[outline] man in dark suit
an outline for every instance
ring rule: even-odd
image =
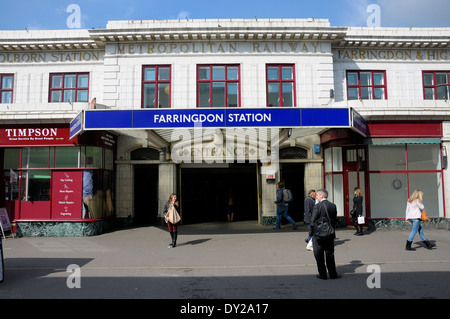
[[[341,278],[341,276],[337,274],[334,255],[334,235],[326,239],[318,240],[316,236],[314,236],[314,229],[316,222],[324,216],[326,217],[326,213],[325,206],[332,225],[334,229],[336,225],[337,210],[336,205],[327,200],[328,194],[327,189],[320,189],[316,191],[316,198],[318,202],[314,207],[311,219],[311,229],[310,233],[313,237],[313,250],[317,265],[319,274],[316,278],[323,279],[327,279],[327,268],[330,279],[334,279]]]

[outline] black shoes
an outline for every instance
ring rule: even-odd
[[[425,244],[426,248],[430,250],[437,245],[433,244],[427,240],[422,242]]]
[[[422,241],[427,249],[431,250],[434,247],[436,247],[436,245],[432,243],[427,240],[423,241]],[[416,249],[411,247],[412,243],[413,242],[408,241],[407,240],[405,249],[411,251],[416,251],[414,250]]]
[[[330,278],[331,280],[336,279],[342,278],[342,276],[337,274],[334,276],[330,276]],[[318,279],[327,280],[327,277],[326,276],[316,275],[316,276]]]
[[[415,249],[413,248],[411,248],[412,242],[408,241],[406,241],[406,245],[405,249],[411,251],[415,251]]]

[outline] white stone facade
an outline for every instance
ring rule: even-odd
[[[442,143],[449,148],[449,100],[424,100],[422,70],[450,71],[450,29],[354,28],[330,27],[328,20],[294,19],[224,19],[210,20],[112,21],[104,29],[88,30],[40,31],[0,31],[0,74],[14,74],[13,103],[0,103],[0,121],[5,124],[50,123],[69,123],[80,110],[90,108],[90,101],[95,97],[97,108],[114,109],[140,109],[142,105],[142,87],[143,65],[171,65],[171,108],[192,109],[197,108],[197,65],[236,64],[240,66],[240,103],[242,108],[262,108],[267,106],[266,64],[289,64],[295,66],[295,103],[297,107],[353,107],[367,120],[437,120],[443,122],[444,133]],[[119,132],[116,162],[116,217],[133,216],[133,162],[130,158],[130,151],[144,147],[160,149],[167,143],[169,162],[152,161],[159,166],[159,217],[169,194],[177,190],[177,165],[170,163],[170,140],[159,139],[142,132]],[[313,147],[320,144],[319,134],[324,130],[310,130],[296,129],[280,146],[297,146],[307,150],[307,158],[297,161],[305,164],[304,194],[296,197],[306,196],[307,189],[323,187],[322,154],[314,154]],[[386,70],[387,100],[347,100],[346,74],[348,70]],[[51,73],[67,73],[89,72],[89,101],[74,103],[49,103],[49,78]],[[267,183],[262,177],[260,217],[275,216],[274,196],[275,184]],[[444,173],[446,211],[450,208],[449,177],[446,169]]]

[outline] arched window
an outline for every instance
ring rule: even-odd
[[[306,149],[299,147],[284,147],[286,148],[281,148],[279,151],[279,158],[282,159],[307,159],[308,157],[308,152]]]

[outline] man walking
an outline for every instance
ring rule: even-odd
[[[284,200],[284,193],[285,187],[283,182],[279,182],[277,185],[277,197],[275,202],[273,203],[277,204],[277,212],[276,225],[273,229],[280,229],[281,216],[284,216],[287,220],[293,224],[293,229],[294,231],[297,227],[295,222],[288,214],[288,207],[289,203]]]
[[[336,205],[327,200],[328,194],[327,189],[319,189],[316,193],[316,197],[318,202],[314,207],[310,225],[311,227],[310,233],[313,237],[313,249],[319,274],[316,278],[327,280],[327,269],[330,279],[334,279],[341,278],[341,276],[337,274],[334,253],[334,236],[319,240],[314,234],[314,228],[317,222],[323,218],[327,218],[327,212],[332,226],[334,229],[336,225],[337,210]]]
[[[304,223],[308,226],[308,230],[310,230],[310,226],[313,209],[315,205],[315,197],[316,195],[315,190],[311,189],[310,191],[309,189],[308,196],[305,198],[304,203]],[[305,240],[306,243],[310,243],[309,242],[312,238],[308,232],[308,236]],[[308,250],[312,250],[312,245],[311,248],[307,247]]]

